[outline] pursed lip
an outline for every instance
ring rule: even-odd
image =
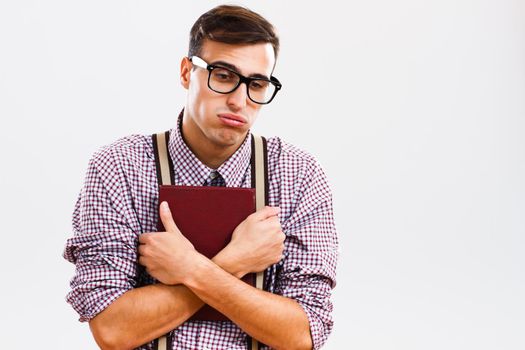
[[[217,117],[224,118],[233,120],[246,124],[247,122],[246,118],[240,115],[228,113],[222,113],[217,115],[219,116]]]

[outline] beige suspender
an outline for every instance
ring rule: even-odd
[[[262,209],[266,205],[267,181],[266,175],[267,173],[265,158],[265,151],[263,137],[252,134],[253,138],[253,151],[255,156],[251,158],[255,163],[253,168],[256,172],[251,174],[256,180],[251,183],[255,183],[256,195],[256,210]],[[153,137],[157,160],[157,175],[159,180],[159,184],[166,185],[173,185],[172,181],[173,177],[172,170],[170,166],[167,144],[167,140],[168,132],[155,134]],[[166,336],[161,336],[158,340],[157,350],[167,350],[171,347]],[[256,274],[256,288],[263,289],[264,275],[263,271]],[[259,343],[252,337],[249,350],[259,350]]]
[[[160,184],[165,185],[173,185],[172,181],[173,175],[172,177],[171,170],[169,164],[169,156],[167,142],[167,133],[159,133],[153,136],[154,145],[153,146],[156,151],[157,161],[157,176]],[[166,335],[157,338],[157,350],[167,350],[172,346],[168,344]]]
[[[254,139],[255,167],[255,174],[251,174],[255,177],[256,199],[256,210],[264,208],[265,204],[265,178],[264,174],[266,173],[265,167],[263,147],[263,142],[261,137],[254,135]]]
[[[266,181],[265,176],[266,172],[264,159],[263,142],[262,138],[259,136],[253,135],[254,139],[254,149],[252,150],[255,154],[255,174],[251,174],[255,177],[256,199],[256,210],[262,209],[265,205]],[[256,274],[256,288],[263,289],[264,275],[263,271]],[[251,350],[258,350],[259,348],[257,340],[252,337],[251,340]]]
[[[160,350],[167,350],[169,349],[168,345],[167,338],[166,336],[161,336],[163,337],[158,338],[158,345],[157,349]]]
[[[171,174],[171,170],[169,165],[168,156],[168,151],[167,144],[166,133],[158,133],[156,136],[156,145],[158,153],[161,179],[162,185],[173,185],[172,182],[173,174]]]

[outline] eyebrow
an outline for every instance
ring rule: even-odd
[[[238,67],[230,63],[222,61],[215,61],[211,63],[209,63],[210,65],[219,66],[232,70],[239,74],[240,74],[239,71]],[[270,80],[271,79],[267,76],[262,74],[256,73],[255,73],[248,76],[250,78],[260,78],[268,80]]]

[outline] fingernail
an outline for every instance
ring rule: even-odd
[[[166,201],[163,201],[161,204],[161,209],[164,211],[169,211],[169,207]]]

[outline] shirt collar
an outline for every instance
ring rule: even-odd
[[[186,186],[202,186],[209,177],[211,173],[215,170],[202,163],[189,148],[183,138],[182,133],[182,126],[183,110],[179,115],[176,127],[170,130],[169,144],[168,145],[170,156],[173,161],[175,177],[175,184]],[[230,158],[229,158],[216,170],[223,178],[227,187],[242,187],[248,169],[250,164],[251,148],[251,132],[248,130],[245,140]]]

